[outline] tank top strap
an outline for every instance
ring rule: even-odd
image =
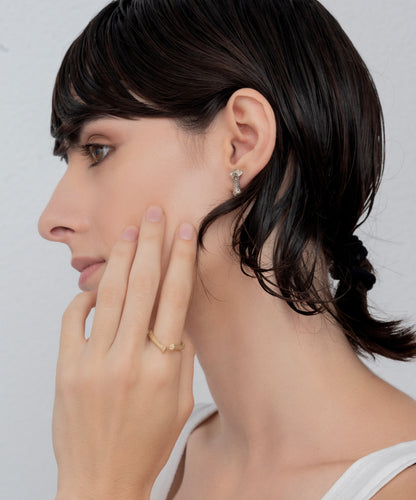
[[[333,485],[330,489],[321,500],[369,500],[384,486],[402,471],[408,467],[416,464],[416,440],[401,443],[377,451],[363,457],[353,463]]]
[[[153,486],[150,498],[150,500],[165,500],[171,487],[177,470],[183,454],[185,450],[188,438],[192,432],[196,427],[210,416],[217,411],[216,405],[212,403],[198,403],[195,406],[191,415],[185,424],[177,440],[169,458],[166,464],[159,474]]]

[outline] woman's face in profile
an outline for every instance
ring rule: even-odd
[[[79,285],[82,290],[95,290],[102,276],[112,248],[126,226],[133,225],[139,226],[146,209],[151,205],[161,205],[166,217],[166,230],[163,258],[165,268],[174,233],[181,222],[192,222],[197,229],[202,219],[214,205],[226,199],[229,194],[225,168],[221,168],[220,135],[212,125],[203,140],[178,127],[174,121],[164,118],[150,118],[131,120],[116,118],[105,118],[86,123],[81,130],[78,144],[71,147],[68,152],[68,167],[39,220],[39,232],[44,238],[69,245],[72,255],[72,265],[78,269],[84,267],[86,263],[97,262],[87,273],[83,273]]]

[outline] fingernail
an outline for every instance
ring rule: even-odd
[[[194,228],[191,224],[187,223],[184,223],[180,226],[179,231],[179,237],[182,239],[186,240],[190,240],[193,238],[194,232]]]
[[[157,206],[153,206],[149,207],[146,213],[146,220],[153,222],[160,222],[162,219],[163,214],[161,208]]]
[[[128,241],[136,241],[138,237],[138,228],[134,226],[129,226],[131,227],[126,228],[122,235],[121,239]]]

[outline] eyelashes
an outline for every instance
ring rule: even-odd
[[[89,167],[94,167],[101,163],[108,155],[114,148],[107,145],[96,143],[89,143],[84,145],[78,145],[77,148],[83,156],[87,157],[91,162]],[[68,149],[54,154],[67,164],[69,163]]]
[[[111,152],[112,148],[106,145],[91,143],[92,144],[81,145],[80,147],[81,153],[92,161],[89,167],[94,167],[101,163],[107,156]]]

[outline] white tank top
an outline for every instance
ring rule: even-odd
[[[416,440],[400,443],[390,447],[376,451],[359,459],[351,465],[333,485],[321,500],[369,500],[385,485],[397,475],[409,466],[416,464]],[[166,500],[185,448],[188,437],[195,428],[217,410],[215,404],[200,403],[195,406],[194,410],[185,425],[165,466],[161,471],[153,487],[150,500]]]

